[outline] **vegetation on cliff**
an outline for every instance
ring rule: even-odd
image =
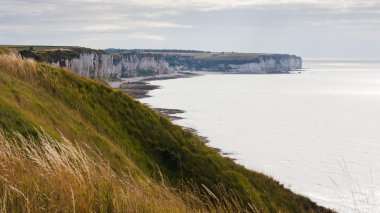
[[[97,50],[83,47],[71,46],[35,46],[13,45],[3,45],[2,47],[18,51],[21,56],[25,58],[31,58],[39,62],[53,63],[60,62],[64,62],[66,59],[71,60],[80,57],[80,54],[89,53],[105,54],[106,52],[102,50]]]
[[[195,135],[173,124],[167,119],[122,92],[113,90],[100,82],[78,76],[71,72],[32,61],[23,59],[7,50],[0,49],[0,203],[0,210],[39,211],[67,211],[75,209],[79,211],[110,211],[123,212],[127,211],[188,212],[192,211],[211,212],[329,212],[329,210],[318,206],[307,198],[293,193],[268,176],[248,170],[229,159],[221,156],[218,152],[208,147]]]

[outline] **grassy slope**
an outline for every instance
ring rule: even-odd
[[[0,48],[6,48],[14,50],[19,52],[23,57],[28,58],[32,58],[39,62],[45,62],[50,63],[59,61],[63,62],[67,59],[72,60],[70,59],[79,58],[81,53],[87,53],[94,52],[98,54],[105,54],[105,51],[101,50],[97,50],[83,47],[73,46],[37,46],[29,45],[31,46],[25,45],[0,45]]]
[[[57,69],[43,64],[36,64],[34,69],[29,63],[14,61],[17,65],[0,60],[0,127],[8,131],[18,131],[25,135],[37,135],[33,126],[41,126],[51,135],[58,138],[61,133],[70,140],[88,143],[92,148],[95,144],[115,171],[127,171],[134,165],[139,166],[136,170],[155,178],[159,178],[159,168],[164,174],[170,183],[175,186],[180,184],[186,179],[198,185],[203,184],[213,191],[217,191],[217,186],[220,182],[229,190],[233,191],[246,203],[251,203],[263,212],[321,212],[327,210],[316,205],[308,199],[293,193],[265,175],[248,170],[228,159],[224,158],[217,152],[207,147],[193,134],[180,128],[128,96],[92,80],[79,77],[72,73],[61,69]]]
[[[173,190],[164,184],[160,184],[147,177],[133,177],[133,170],[123,174],[117,174],[110,168],[108,162],[97,151],[84,146],[82,147],[63,138],[59,142],[41,130],[35,139],[26,138],[16,133],[5,133],[0,130],[0,212],[123,212],[177,212],[181,211],[192,212],[199,212],[212,211],[217,212],[218,208],[205,208],[205,203],[201,202],[189,193],[184,192],[181,197]],[[183,198],[190,200],[194,205],[188,205]]]
[[[36,45],[38,46],[32,45],[0,45],[0,49],[1,47],[3,48],[14,49],[19,51],[24,50],[28,50],[32,47],[36,50],[47,50],[64,49],[79,48],[81,47],[75,46],[50,46]]]

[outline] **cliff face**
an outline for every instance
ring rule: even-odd
[[[251,73],[279,73],[288,72],[292,70],[298,69],[302,69],[302,59],[299,57],[295,56],[291,56],[285,55],[286,56],[276,57],[267,57],[265,58],[261,57],[258,62],[245,63],[241,64],[228,64],[231,69],[230,71],[234,72]]]
[[[149,75],[156,75],[173,73],[174,71],[166,61],[162,58],[156,58],[153,56],[148,56],[138,57],[138,55],[130,55],[126,57],[122,57],[122,58],[118,65],[120,67],[124,77],[133,77],[135,76],[144,74]]]
[[[129,77],[134,77],[144,75],[155,75],[173,73],[174,71],[169,65],[163,58],[157,58],[153,56],[146,56],[128,55],[127,57],[123,57],[118,61],[114,60],[114,55],[104,54],[99,55],[95,53],[82,53],[78,58],[62,60],[50,63],[53,65],[59,67],[65,68],[73,71],[81,76],[99,78],[104,78],[108,79],[112,78]]]
[[[141,76],[153,76],[162,74],[173,73],[177,71],[212,71],[223,72],[246,73],[285,73],[295,69],[302,69],[302,60],[299,56],[284,54],[231,53],[219,53],[185,50],[118,50],[114,49],[104,50],[95,50],[83,48],[71,48],[48,49],[42,51],[42,49],[34,50],[33,49],[20,51],[21,55],[26,58],[33,58],[38,61],[50,63],[50,64],[71,70],[80,75],[87,77],[111,79]]]

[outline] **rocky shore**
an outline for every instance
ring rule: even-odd
[[[198,73],[188,72],[178,72],[180,73],[148,77],[143,77],[129,78],[123,79],[119,82],[109,82],[110,86],[114,88],[120,89],[130,95],[136,99],[140,99],[150,97],[148,94],[150,91],[161,88],[159,86],[151,84],[150,81],[161,80],[175,79],[182,78],[188,78],[198,76],[203,74]],[[184,119],[177,115],[186,112],[179,109],[157,108],[147,105],[147,106],[155,111],[160,114],[166,117],[171,121],[175,120]],[[204,143],[209,143],[207,137],[200,136],[195,129],[184,127],[185,129],[192,132],[198,136]]]
[[[120,80],[122,81],[113,82],[109,82],[110,86],[117,89],[120,89],[133,97],[137,99],[145,98],[150,96],[148,95],[149,91],[160,88],[159,87],[148,82],[158,80],[164,80],[182,78],[187,78],[201,75],[199,74],[187,72],[180,72],[178,73],[170,74],[166,74],[155,76],[146,77],[126,78]]]
[[[120,89],[127,93],[133,97],[137,99],[145,98],[150,96],[146,94],[152,90],[160,88],[158,87],[160,86],[153,85],[143,81],[136,81],[138,82],[133,82],[125,83],[120,85]]]
[[[151,84],[150,81],[161,80],[175,79],[182,78],[188,78],[197,76],[202,75],[202,72],[194,73],[187,72],[185,73],[177,73],[176,75],[170,74],[172,75],[166,75],[150,77],[142,78],[132,78],[127,80],[127,82],[121,83],[119,86],[120,89],[135,98],[140,99],[150,97],[148,94],[151,90],[159,89],[160,87],[156,85]],[[172,121],[183,119],[184,117],[178,116],[186,111],[178,109],[160,108],[155,108],[151,106],[147,105],[150,108]],[[207,137],[200,135],[196,129],[191,128],[182,126],[182,128],[193,133],[195,135],[202,141],[206,144],[209,143],[209,139]],[[220,153],[225,157],[235,160],[235,159],[230,157],[232,153],[223,152],[219,148],[209,147]]]

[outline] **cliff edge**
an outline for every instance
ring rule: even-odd
[[[241,53],[228,52],[209,52],[189,50],[136,50],[114,49],[97,50],[81,47],[19,46],[12,46],[19,52],[23,58],[32,58],[39,62],[44,62],[54,66],[69,69],[84,77],[101,78],[108,80],[141,76],[155,76],[163,74],[168,74],[183,71],[200,71],[240,73],[286,73],[292,70],[302,69],[302,58],[298,56],[286,54]]]

